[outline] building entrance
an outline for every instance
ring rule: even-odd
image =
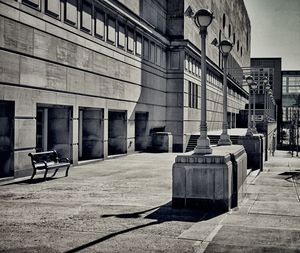
[[[124,111],[109,111],[108,114],[108,155],[123,154],[127,152],[127,113]]]
[[[0,177],[8,177],[14,175],[14,102],[0,101]]]
[[[79,160],[86,160],[103,158],[103,127],[103,109],[84,108],[80,108],[79,111]]]
[[[148,137],[147,133],[148,129],[148,121],[149,113],[147,112],[136,112],[135,115],[135,150],[138,151],[143,151],[147,149],[148,143]]]
[[[36,148],[37,152],[53,150],[57,151],[60,157],[68,157],[72,161],[72,150],[71,146],[72,140],[72,122],[71,124],[72,116],[72,107],[68,106],[60,106],[42,105],[37,107],[37,125]]]

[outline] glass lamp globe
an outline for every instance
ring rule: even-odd
[[[210,10],[206,9],[201,9],[197,11],[194,16],[194,21],[196,25],[200,28],[201,27],[208,27],[211,23],[213,19],[213,14]]]
[[[253,77],[251,76],[247,76],[246,79],[247,84],[250,85],[253,83]]]
[[[224,40],[220,42],[219,47],[220,49],[223,54],[227,54],[231,52],[229,51],[231,51],[233,46],[231,42],[228,40]]]

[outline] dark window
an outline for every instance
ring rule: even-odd
[[[226,17],[224,13],[223,15],[223,29],[225,29],[226,23]]]
[[[229,24],[228,33],[229,39],[231,36],[231,25]]]

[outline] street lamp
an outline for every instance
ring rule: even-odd
[[[255,99],[255,95],[257,87],[258,86],[256,82],[254,82],[251,84],[251,88],[253,92],[253,121],[252,130],[254,134],[257,134],[256,124],[256,120],[255,117],[256,119],[255,110],[256,104]]]
[[[233,47],[232,43],[228,40],[224,40],[220,42],[219,46],[220,50],[222,53],[224,65],[223,80],[223,126],[222,133],[218,142],[218,146],[225,145],[232,145],[232,143],[228,134],[228,130],[227,111],[227,68],[228,56]]]
[[[255,115],[255,94],[257,87],[257,82],[254,82],[251,84],[251,88],[253,92],[253,119],[252,128],[252,132],[255,134],[257,134],[256,126]]]
[[[267,94],[270,89],[271,88],[269,83],[268,82],[268,78],[266,77],[263,78],[264,88],[264,120],[267,121],[267,112],[268,108],[267,101]]]
[[[247,76],[246,79],[246,81],[249,87],[249,97],[248,114],[248,126],[246,134],[246,136],[252,136],[253,134],[251,127],[251,86],[253,82],[254,81],[252,76]]]
[[[198,154],[203,155],[212,153],[212,149],[210,147],[210,141],[207,135],[207,131],[206,108],[206,53],[206,42],[207,28],[211,23],[213,19],[213,14],[210,10],[206,9],[200,9],[195,13],[194,17],[194,21],[197,26],[200,30],[201,42],[201,95],[201,115],[200,132],[200,136],[197,141],[197,145],[194,150],[194,154]]]

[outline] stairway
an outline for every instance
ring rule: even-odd
[[[199,137],[199,135],[191,135],[186,149],[185,152],[193,151],[197,144],[197,140]],[[213,145],[217,145],[218,142],[220,137],[219,135],[208,135],[208,136],[210,140],[210,144]],[[233,144],[237,144],[237,143],[239,136],[230,136],[230,138]]]

